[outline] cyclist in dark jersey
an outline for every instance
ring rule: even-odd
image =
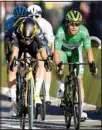
[[[54,63],[58,66],[59,66],[61,62],[66,63],[69,61],[70,62],[81,62],[82,64],[83,60],[82,49],[84,48],[87,54],[88,60],[89,62],[90,70],[92,73],[96,73],[96,69],[93,54],[91,46],[91,43],[88,31],[86,27],[82,25],[82,16],[80,12],[78,11],[72,10],[68,12],[66,16],[66,23],[62,25],[59,26],[56,33],[55,38],[55,45],[54,50],[55,48],[54,57]],[[83,80],[84,68],[84,66],[82,65],[81,64],[77,70],[77,72],[81,87],[82,103],[82,105],[83,107],[84,99]],[[62,81],[58,78],[57,82],[58,82],[59,87],[57,92],[57,96],[59,97],[63,97],[64,91],[64,85]],[[75,51],[71,51],[71,50],[67,48],[67,45],[74,45],[78,44],[79,42],[79,46]],[[62,65],[58,72],[60,74],[64,73],[63,72],[64,66]],[[83,112],[82,112],[81,116],[83,117],[83,116],[87,118],[87,114]]]
[[[11,46],[11,50],[12,52],[10,56],[10,63],[8,69],[8,87],[11,88],[12,88],[11,97],[12,102],[11,109],[11,115],[17,116],[16,115],[16,84],[16,77],[17,67],[15,67],[13,71],[10,70],[10,66],[15,56],[17,58],[21,56],[22,52],[27,48],[29,54],[33,57],[39,59],[47,59],[48,55],[50,55],[50,50],[47,43],[46,44],[46,40],[43,34],[41,29],[37,23],[32,18],[28,17],[22,17],[14,24],[14,28],[12,32],[11,41],[10,39]]]
[[[12,38],[12,31],[14,30],[15,26],[14,26],[17,21],[23,17],[27,16],[27,10],[25,6],[19,6],[21,5],[17,6],[13,9],[13,16],[7,19],[4,24],[4,35],[5,33],[4,40],[4,45],[5,57],[6,61],[8,61],[7,65],[8,77],[8,83],[9,91],[11,99],[12,104],[15,104],[16,97],[15,93],[16,89],[16,87],[10,87],[9,84],[10,84],[9,81],[11,80],[10,77],[11,75],[9,71],[10,61],[11,56],[12,52],[12,42],[11,44]],[[11,107],[10,112],[11,116],[15,116],[16,114],[16,109],[13,109],[13,107]],[[15,105],[11,105],[14,106],[15,108]]]

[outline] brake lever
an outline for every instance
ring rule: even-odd
[[[51,57],[49,55],[48,59],[44,62],[44,67],[45,67],[47,71],[51,71],[52,69],[52,65],[53,63],[51,61]]]
[[[16,62],[16,58],[15,56],[10,66],[10,71],[14,71],[14,67],[18,64]]]

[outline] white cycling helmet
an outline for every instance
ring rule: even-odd
[[[37,15],[42,13],[42,10],[40,6],[36,5],[32,5],[28,7],[27,10],[28,12],[34,14],[32,15]]]

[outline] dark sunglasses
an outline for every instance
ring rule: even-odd
[[[69,22],[68,25],[71,26],[76,26],[76,27],[80,26],[81,23],[79,22]]]
[[[38,15],[33,16],[36,18],[37,18],[41,17]]]

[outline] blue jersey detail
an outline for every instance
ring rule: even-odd
[[[5,21],[4,26],[4,30],[6,36],[9,32],[10,32],[13,27],[14,21],[15,23],[15,18],[13,17],[11,17]]]

